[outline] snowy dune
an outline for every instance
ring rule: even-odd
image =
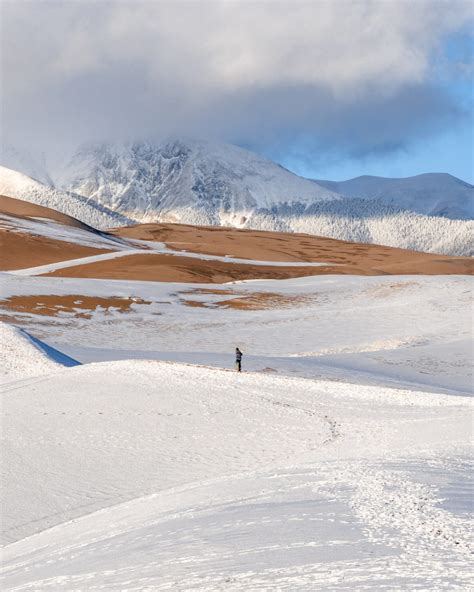
[[[335,273],[342,274],[375,275],[409,273],[418,274],[447,274],[472,273],[473,266],[470,258],[442,256],[374,245],[352,243],[302,234],[294,234],[162,224],[137,225],[116,230],[112,233],[100,232],[70,217],[49,209],[25,202],[0,196],[0,244],[5,253],[0,264],[4,270],[31,275],[46,273],[56,273],[61,276],[161,281],[222,282],[234,280],[267,278],[282,279],[307,275]]]
[[[127,248],[132,248],[130,242],[110,234],[98,231],[76,219],[49,208],[44,207],[23,200],[10,198],[0,195],[0,246],[2,253],[0,264],[2,270],[8,270],[44,264]]]
[[[282,281],[266,280],[227,284],[216,289],[216,285],[183,284],[42,277],[25,277],[6,274],[2,276],[2,315],[78,359],[86,361],[147,357],[231,367],[233,347],[239,343],[246,353],[248,368],[315,378],[327,378],[365,383],[440,390],[461,394],[472,390],[471,358],[472,354],[471,316],[473,279],[463,276],[400,276],[378,277],[316,276]],[[91,310],[81,297],[102,299]],[[129,303],[126,314],[116,307],[121,301]],[[71,295],[74,303],[66,309],[63,299]]]
[[[461,589],[470,579],[465,567],[469,544],[469,527],[462,487],[454,486],[446,498],[445,491],[461,461],[467,462],[471,402],[465,398],[254,374],[241,375],[216,369],[143,361],[126,361],[81,366],[24,385],[13,382],[4,389],[4,411],[10,417],[4,428],[4,472],[8,486],[3,498],[5,536],[7,543],[58,523],[57,527],[10,545],[3,552],[4,589],[67,590],[166,589],[175,582],[179,589],[217,590],[228,583],[234,589],[264,588],[307,589],[313,585],[342,587],[361,585],[376,590],[383,584],[404,587],[436,585],[441,589]],[[431,471],[436,474],[436,484],[423,482]]]
[[[32,376],[45,375],[57,372],[65,366],[72,366],[80,364],[75,360],[30,335],[25,331],[2,322],[0,322],[0,341],[1,345],[0,356],[1,373],[0,382],[9,382],[14,379],[18,379]]]

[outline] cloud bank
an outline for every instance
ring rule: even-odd
[[[471,2],[415,1],[310,1],[306,2],[182,1],[168,2],[114,1],[11,2],[4,0],[1,6],[2,135],[9,143],[40,146],[47,150],[102,138],[129,139],[175,135],[210,136],[274,154],[301,150],[307,154],[336,153],[355,157],[401,149],[415,139],[443,130],[465,116],[465,109],[440,82],[436,65],[444,62],[443,43],[446,38],[467,27],[473,16]]]

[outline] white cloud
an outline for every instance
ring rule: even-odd
[[[48,130],[76,137],[110,133],[136,134],[204,131],[229,137],[235,131],[260,126],[254,112],[260,113],[262,130],[253,130],[257,136],[292,129],[314,133],[324,124],[314,115],[319,103],[323,119],[339,117],[341,111],[351,113],[363,100],[393,101],[393,97],[430,82],[431,59],[444,37],[462,28],[472,16],[471,2],[413,1],[289,1],[140,2],[136,1],[94,2],[61,2],[2,2],[2,44],[3,124],[9,134],[31,130],[43,136]],[[285,109],[283,96],[290,100]]]

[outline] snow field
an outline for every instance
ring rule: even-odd
[[[239,293],[270,292],[304,297],[300,305],[252,311],[211,307],[213,302],[233,297],[204,292],[214,286],[179,284],[71,279],[1,274],[3,299],[15,294],[138,297],[151,304],[132,304],[128,314],[98,307],[89,320],[67,312],[53,317],[15,312],[25,329],[41,338],[40,342],[9,326],[3,334],[17,363],[2,388],[2,472],[1,495],[3,549],[0,587],[5,591],[44,590],[59,591],[238,590],[468,590],[471,582],[472,450],[472,409],[470,369],[472,280],[466,277],[377,277],[322,276],[281,281],[236,282],[222,287]],[[84,363],[68,369],[52,360],[45,341]],[[244,351],[244,374],[229,371],[236,344]],[[210,308],[186,307],[182,298],[197,300]]]
[[[347,589],[359,585],[376,591],[383,585],[412,589],[429,584],[438,589],[462,589],[468,581],[466,554],[470,545],[468,520],[439,507],[437,488],[420,483],[418,474],[435,459],[445,458],[444,477],[451,458],[466,455],[472,405],[466,398],[252,374],[158,362],[128,361],[85,365],[25,386],[12,382],[4,394],[4,471],[9,488],[2,499],[7,542],[59,525],[6,547],[4,551],[4,590],[111,590],[180,589],[219,590],[225,585],[232,589],[308,589],[316,585]]]
[[[59,313],[54,318],[17,312],[15,316],[27,330],[83,362],[133,358],[150,358],[231,368],[233,364],[232,354],[237,344],[245,352],[244,369],[320,379],[327,378],[357,383],[465,394],[472,393],[472,338],[470,322],[473,288],[472,279],[464,276],[435,277],[409,276],[383,277],[317,276],[280,281],[274,280],[235,282],[220,287],[232,291],[235,295],[204,293],[217,289],[215,285],[170,284],[165,283],[22,276],[2,274],[2,298],[12,295],[45,294],[140,298],[151,304],[132,304],[128,314],[112,309],[91,311],[91,320],[75,317],[74,313]],[[268,292],[303,299],[292,306],[259,310],[237,310],[213,306],[214,302],[260,292]],[[209,308],[193,308],[182,303],[189,299],[205,304]]]

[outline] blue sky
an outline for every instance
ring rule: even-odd
[[[426,134],[412,140],[404,147],[385,154],[373,154],[357,158],[352,158],[343,153],[334,155],[329,162],[316,162],[312,164],[309,160],[282,155],[279,158],[281,164],[301,175],[312,178],[329,179],[339,181],[365,174],[369,175],[395,177],[405,177],[427,172],[447,172],[474,185],[474,86],[473,71],[474,37],[471,28],[465,28],[443,40],[432,59],[431,78],[441,92],[447,93],[451,98],[453,104],[459,107],[460,113],[459,120],[450,122],[445,128],[433,133],[428,130]]]
[[[279,160],[282,165],[300,175],[307,177],[340,181],[363,175],[369,175],[389,177],[404,177],[431,172],[446,172],[474,185],[473,132],[472,123],[465,122],[454,129],[443,132],[428,138],[421,138],[415,141],[404,149],[377,156],[371,156],[356,159],[348,157],[343,154],[332,163],[317,163],[313,166],[305,159],[287,158],[280,156]]]
[[[269,156],[295,172],[309,177],[339,180],[361,175],[406,176],[427,172],[447,172],[473,183],[473,41],[474,3],[463,0],[356,0],[178,1],[110,1],[46,0],[37,2],[2,0],[1,29],[2,135],[5,143],[48,155],[68,153],[83,142],[158,139],[180,135],[210,138],[235,143]]]

